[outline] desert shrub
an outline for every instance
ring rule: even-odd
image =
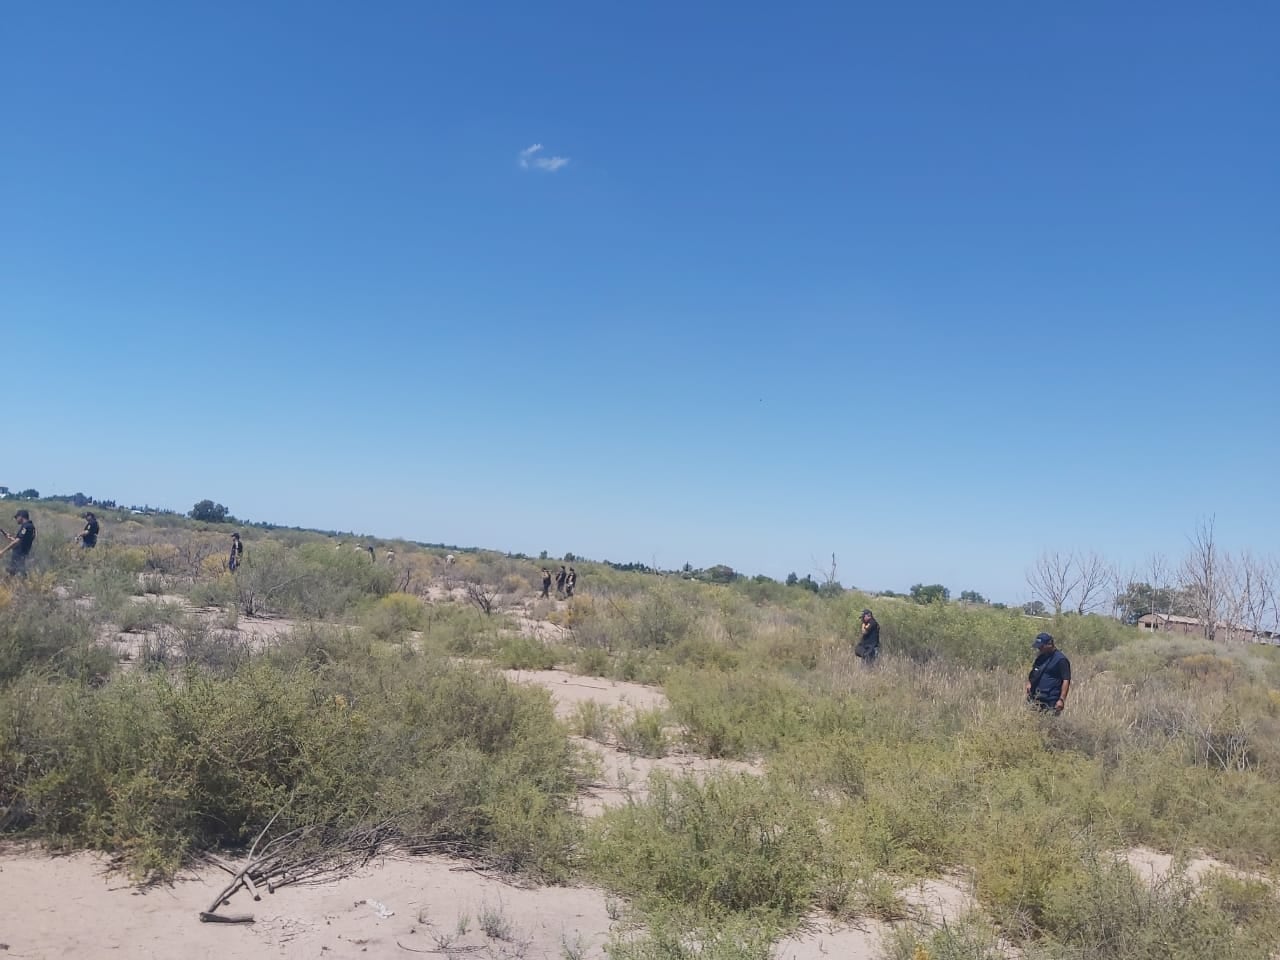
[[[171,624],[185,616],[185,611],[177,604],[154,600],[145,600],[141,602],[130,602],[123,605],[119,610],[116,617],[119,629],[123,632],[140,632],[150,630],[161,624]]]
[[[1150,884],[1137,877],[1128,865],[1105,858],[1091,857],[1062,871],[1050,882],[1051,898],[1038,926],[1055,955],[1089,960],[1188,960],[1205,957],[1229,957],[1244,960],[1267,960],[1280,942],[1275,935],[1275,899],[1257,927],[1249,925],[1257,920],[1247,907],[1242,922],[1225,909],[1213,894],[1202,894],[1186,876],[1177,873]],[[1256,893],[1250,892],[1244,896],[1245,903],[1257,904]]]
[[[885,960],[1005,960],[1010,955],[997,933],[975,918],[968,918],[957,924],[948,924],[939,929],[924,927],[899,927],[888,933],[882,945],[881,957]]]
[[[756,751],[774,749],[787,738],[795,736],[804,719],[805,712],[800,691],[794,683],[781,676],[733,671],[680,669],[666,679],[665,688],[675,719],[685,728],[687,740],[700,752],[713,757],[745,757]]]
[[[1202,885],[1202,894],[1213,907],[1226,915],[1239,927],[1248,931],[1261,940],[1273,944],[1280,943],[1280,896],[1274,883],[1254,878],[1238,876],[1218,871],[1211,874]]]
[[[185,592],[192,605],[206,607],[234,605],[240,608],[240,597],[235,576],[227,572],[221,572],[215,576],[201,580],[187,587]]]
[[[626,752],[652,758],[663,757],[668,753],[669,742],[665,726],[666,712],[663,708],[650,710],[638,710],[628,716],[624,713],[614,714],[614,734],[620,748]]]
[[[71,678],[89,679],[110,673],[113,664],[111,653],[93,644],[93,625],[88,613],[73,602],[62,600],[48,584],[27,583],[5,590],[8,600],[0,617],[0,683],[10,680],[29,668],[49,669]]]
[[[313,618],[335,617],[363,600],[382,597],[391,592],[395,573],[387,566],[375,564],[358,551],[335,551],[320,543],[310,543],[291,550],[273,541],[258,541],[246,548],[244,562],[234,576],[234,588],[243,613],[250,615],[271,612]]]
[[[571,720],[571,728],[576,735],[604,743],[610,729],[612,718],[612,711],[596,700],[579,701],[575,706]]]
[[[426,620],[422,630],[424,641],[436,649],[457,655],[485,655],[497,649],[504,639],[502,632],[506,625],[503,618],[483,615],[478,609],[467,605],[447,603],[427,606],[426,611]]]
[[[788,918],[798,916],[811,901],[813,884],[812,861],[820,836],[810,806],[780,783],[745,775],[717,774],[700,783],[690,778],[674,779],[655,773],[650,779],[650,793],[647,801],[607,811],[589,832],[588,855],[592,872],[605,887],[639,900],[646,908],[690,906],[705,917],[734,912]]]
[[[557,661],[557,653],[555,649],[534,638],[522,635],[516,635],[507,639],[499,648],[495,655],[495,661],[499,666],[509,669],[532,670],[545,670],[554,668]]]
[[[74,584],[76,592],[92,601],[93,616],[99,620],[109,620],[129,601],[129,597],[136,594],[139,582],[138,576],[112,564],[103,562],[91,564],[84,571],[79,571]]]
[[[320,823],[338,829],[389,823],[405,841],[458,843],[509,868],[562,877],[577,836],[568,808],[576,770],[574,752],[555,721],[545,694],[427,658],[368,659],[360,646],[330,636],[327,660],[289,663],[286,654],[237,662],[221,679],[203,671],[131,673],[96,689],[47,681],[18,683],[0,694],[0,751],[11,805],[22,805],[31,832],[56,845],[81,845],[123,853],[138,874],[169,874],[196,849],[240,844],[282,808],[282,824]]]
[[[612,660],[606,651],[597,647],[579,649],[575,661],[576,671],[582,675],[600,677],[609,675],[612,667]]]
[[[422,630],[426,622],[426,608],[419,597],[403,593],[393,593],[376,600],[362,618],[363,625],[376,638],[386,641],[402,642],[407,639],[410,632]]]
[[[689,915],[687,911],[667,910],[651,917],[639,930],[615,930],[607,947],[607,955],[614,960],[770,960],[778,930],[773,925],[748,918],[730,917],[712,921]]]

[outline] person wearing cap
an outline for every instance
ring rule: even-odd
[[[1050,634],[1041,632],[1032,643],[1037,653],[1026,684],[1027,701],[1043,711],[1052,711],[1056,714],[1063,712],[1071,687],[1071,668],[1069,660],[1055,645],[1054,639]]]
[[[232,539],[228,561],[228,568],[230,572],[234,573],[240,565],[243,557],[244,548],[240,536],[237,531],[231,534]]]
[[[880,643],[880,627],[870,609],[863,609],[861,616],[861,631],[860,638],[854,650],[856,656],[861,659],[865,665],[873,665],[878,654]]]
[[[96,546],[96,542],[100,527],[99,522],[93,512],[86,512],[82,517],[86,521],[83,531],[76,537],[83,549],[91,549]]]
[[[26,572],[26,563],[34,544],[36,531],[27,509],[19,509],[14,515],[14,519],[20,521],[16,535],[6,535],[9,542],[0,552],[9,554],[7,570],[10,576],[24,576]]]

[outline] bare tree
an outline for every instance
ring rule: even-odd
[[[463,585],[468,601],[472,603],[486,615],[491,615],[500,598],[500,594],[497,587],[483,582],[477,579],[468,579],[463,581]]]
[[[1081,615],[1098,609],[1105,601],[1105,595],[1112,582],[1112,572],[1103,558],[1094,551],[1074,558],[1078,576],[1078,585],[1076,597],[1076,612]]]
[[[1031,588],[1033,596],[1053,608],[1055,616],[1059,616],[1081,583],[1081,576],[1073,555],[1056,552],[1043,553],[1026,574],[1027,585]]]
[[[1222,606],[1222,585],[1220,581],[1222,560],[1215,538],[1215,518],[1211,516],[1206,520],[1202,519],[1189,539],[1190,549],[1183,561],[1181,569],[1181,583],[1201,624],[1205,639],[1211,641],[1215,639]]]
[[[1260,558],[1249,552],[1245,552],[1235,566],[1235,611],[1232,621],[1244,628],[1250,638],[1258,638],[1272,625],[1277,614],[1277,575],[1280,571],[1274,558]]]
[[[1114,619],[1127,620],[1131,615],[1128,602],[1131,587],[1137,580],[1137,567],[1131,565],[1126,571],[1118,566],[1110,568],[1108,588],[1111,600],[1111,614]]]
[[[1165,556],[1157,553],[1151,555],[1148,560],[1148,584],[1152,589],[1153,605],[1158,607],[1161,597],[1165,600],[1165,610],[1153,609],[1152,613],[1161,613],[1168,615],[1172,613],[1173,592],[1171,588],[1172,572],[1169,562]]]

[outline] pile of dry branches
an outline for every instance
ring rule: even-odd
[[[322,826],[305,826],[286,831],[262,843],[280,815],[278,811],[257,836],[243,864],[237,868],[216,858],[210,858],[217,866],[232,875],[232,879],[199,917],[202,922],[253,923],[253,914],[221,914],[217,912],[243,886],[256,902],[261,900],[260,888],[264,887],[269,894],[288,884],[321,881],[344,875],[364,864],[396,835],[391,823],[360,828],[337,835],[329,828]]]

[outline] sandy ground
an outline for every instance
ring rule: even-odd
[[[575,737],[575,741],[599,760],[602,775],[585,790],[578,803],[578,810],[586,816],[596,816],[609,807],[625,804],[630,800],[643,800],[647,795],[647,782],[651,772],[662,771],[677,776],[699,776],[708,772],[725,770],[759,775],[763,769],[760,764],[710,758],[689,754],[676,753],[660,758],[647,758],[626,753],[611,744]],[[585,677],[558,670],[525,671],[508,670],[503,673],[514,682],[533,684],[547,689],[552,695],[557,716],[564,720],[572,717],[580,702],[594,701],[609,709],[647,710],[664,708],[669,704],[661,691],[654,687],[594,677]]]
[[[173,884],[137,889],[93,854],[51,857],[36,849],[10,848],[0,851],[0,897],[9,908],[0,920],[0,955],[7,958],[122,957],[158,960],[180,957],[201,960],[404,957],[418,953],[451,959],[465,955],[484,960],[562,960],[567,956],[601,960],[612,927],[610,898],[602,891],[583,887],[530,889],[512,885],[445,857],[382,859],[352,875],[323,884],[286,887],[254,903],[242,889],[223,910],[228,913],[252,912],[256,922],[243,925],[202,924],[197,918],[225,883],[226,875],[212,867],[188,874]],[[888,925],[875,920],[847,926],[815,916],[796,934],[781,941],[774,952],[778,960],[875,960]],[[972,900],[956,878],[930,881],[904,891],[905,900],[926,920],[951,922],[971,908]]]
[[[1137,847],[1120,854],[1138,877],[1154,884],[1166,879],[1179,865],[1178,860],[1171,855],[1143,847]],[[1200,857],[1187,860],[1185,868],[1187,878],[1194,884],[1200,884],[1212,874],[1220,872],[1235,878],[1268,882],[1274,882],[1264,874],[1241,870],[1217,859]]]
[[[563,958],[567,944],[586,958],[600,958],[611,926],[607,898],[601,891],[581,888],[524,889],[478,873],[457,861],[432,857],[381,860],[352,875],[325,884],[285,887],[255,904],[242,889],[223,910],[228,913],[251,912],[257,922],[243,925],[205,924],[197,919],[228,879],[214,867],[184,877],[174,884],[138,889],[121,876],[108,873],[103,860],[88,854],[51,858],[40,851],[10,849],[0,854],[0,901],[5,904],[0,930],[0,958],[118,957],[145,960],[248,960],[252,958],[325,958],[410,957],[416,951],[441,957],[463,954],[485,960]]]
[[[586,677],[559,670],[505,670],[504,674],[515,682],[532,684],[543,687],[551,693],[555,703],[556,714],[563,720],[573,716],[579,702],[596,701],[607,707],[629,707],[634,710],[644,710],[664,708],[669,704],[661,691],[654,687],[596,677]]]

